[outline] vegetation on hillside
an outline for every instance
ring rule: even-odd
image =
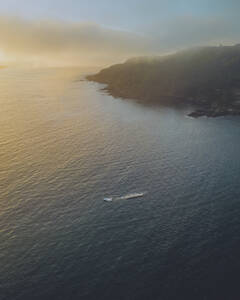
[[[114,65],[101,71],[95,75],[88,76],[89,80],[107,84],[107,89],[112,95],[117,97],[137,99],[142,102],[146,102],[166,104],[177,104],[182,103],[199,105],[201,109],[223,114],[240,111],[240,44],[233,46],[204,47],[187,50],[166,56],[158,57],[144,57],[131,59],[122,64]]]

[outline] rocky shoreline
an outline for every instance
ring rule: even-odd
[[[200,106],[192,101],[192,106],[197,108],[188,114],[188,116],[192,118],[197,118],[204,117],[213,118],[225,116],[240,116],[240,104],[237,100],[237,103],[228,107],[220,107],[217,105],[210,106],[206,105]],[[125,93],[120,93],[113,89],[112,90],[108,84],[107,85],[107,86],[101,89],[109,95],[115,98],[119,98],[127,100],[127,99],[131,99],[139,103],[151,105],[160,105],[158,102],[151,99],[148,99],[148,101],[145,101],[145,99],[141,99],[141,97],[135,97],[132,95],[127,95],[125,91]],[[181,97],[181,106],[188,105],[190,104],[189,101],[184,101],[184,97]],[[93,79],[92,76],[91,76],[86,78],[87,80],[101,83],[103,82]],[[177,106],[176,105],[175,101],[170,101],[168,102],[172,102],[172,107],[180,107],[179,106],[179,102]],[[174,99],[178,98],[176,97],[172,97]],[[168,96],[168,100],[171,98],[170,96],[169,98]],[[161,105],[165,104],[161,102]]]
[[[240,116],[240,108],[232,107],[228,108],[214,108],[216,109],[210,108],[199,108],[188,114],[188,116],[194,118],[204,117],[209,117],[214,118],[224,116]]]
[[[88,80],[106,84],[104,90],[114,97],[126,99],[132,99],[145,105],[163,105],[175,107],[184,106],[192,107],[193,111],[189,113],[190,117],[197,118],[205,116],[207,117],[236,116],[240,116],[240,45],[233,46],[213,47],[202,47],[179,52],[163,57],[157,57],[129,60],[124,63],[111,66],[102,70],[98,73],[87,77]]]

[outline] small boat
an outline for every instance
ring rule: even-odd
[[[104,201],[109,202],[110,202],[114,199],[111,197],[106,197],[105,196]]]

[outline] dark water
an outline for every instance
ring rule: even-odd
[[[183,111],[149,108],[108,96],[99,91],[99,85],[78,80],[86,71],[76,69],[18,70],[5,69],[0,72],[0,270],[0,300],[70,299],[123,300],[146,299],[192,299],[240,299],[240,158],[240,118],[196,119],[186,118]],[[101,201],[106,196],[121,196],[128,193],[148,191],[145,197],[108,203]]]

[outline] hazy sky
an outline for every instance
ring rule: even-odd
[[[119,1],[107,0],[0,0],[0,49],[3,57],[17,61],[46,62],[50,64],[87,64],[92,65],[96,64],[103,65],[121,61],[129,57],[137,55],[158,54],[198,45],[228,44],[240,42],[240,20],[239,16],[240,6],[240,1],[232,0],[147,0],[123,0]]]

